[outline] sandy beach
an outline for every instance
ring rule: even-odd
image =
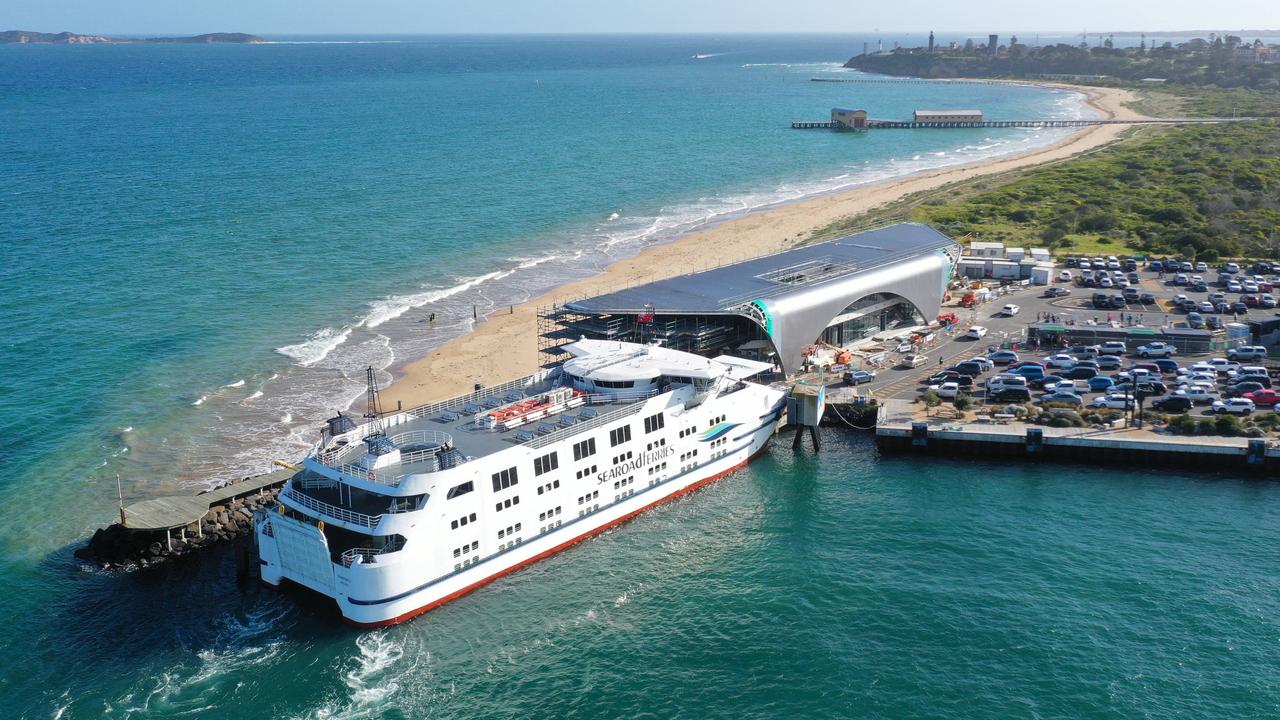
[[[507,312],[490,315],[469,334],[451,340],[427,355],[406,365],[401,376],[383,394],[383,402],[393,408],[398,401],[407,408],[469,392],[475,383],[493,384],[534,372],[537,368],[536,308],[747,258],[769,254],[791,248],[832,223],[864,213],[917,192],[931,190],[950,183],[1068,158],[1114,141],[1129,127],[1122,125],[1088,126],[1053,146],[984,162],[952,167],[809,199],[749,214],[711,228],[687,234],[673,242],[646,249],[638,255],[615,262],[598,275],[557,287]],[[1143,116],[1123,106],[1135,97],[1127,90],[1055,85],[1086,94],[1086,103],[1113,119],[1139,119]]]

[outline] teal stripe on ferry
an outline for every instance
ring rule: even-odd
[[[720,438],[734,428],[739,426],[741,423],[733,423],[723,422],[715,425],[700,435],[699,441],[704,442],[709,442]]]

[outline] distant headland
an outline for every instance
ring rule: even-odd
[[[0,44],[161,44],[176,43],[193,44],[226,43],[249,44],[270,42],[261,37],[243,33],[211,33],[185,37],[125,38],[96,35],[83,35],[69,32],[51,33],[18,30],[0,31]]]

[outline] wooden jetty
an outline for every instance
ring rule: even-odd
[[[121,509],[121,521],[96,531],[87,544],[75,551],[75,557],[105,568],[123,568],[144,567],[200,549],[234,541],[241,543],[237,573],[244,575],[250,571],[244,543],[253,533],[253,512],[272,507],[280,487],[300,471],[279,462],[283,469],[249,478],[200,494],[164,496],[140,501]]]
[[[200,534],[201,530],[197,524],[208,515],[212,507],[226,504],[231,501],[253,495],[263,495],[269,490],[278,488],[299,471],[293,468],[283,468],[276,471],[253,477],[206,492],[195,495],[164,496],[141,501],[125,507],[123,512],[125,528],[134,531],[169,531],[196,525],[195,531]]]

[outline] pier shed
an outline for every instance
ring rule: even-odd
[[[659,341],[669,347],[707,355],[730,354],[772,362],[781,374],[798,372],[815,344],[823,342],[845,348],[890,330],[923,326],[936,316],[960,255],[959,243],[924,224],[901,223],[707,270],[683,275],[595,297],[577,300],[540,311],[540,348],[548,362],[554,360],[563,345],[583,337],[634,342]]]
[[[834,108],[831,111],[831,121],[835,129],[856,130],[862,131],[867,129],[867,124],[868,114],[866,110],[856,109]]]
[[[979,110],[965,109],[963,110],[915,110],[913,114],[913,122],[926,124],[941,123],[983,123],[983,113]]]

